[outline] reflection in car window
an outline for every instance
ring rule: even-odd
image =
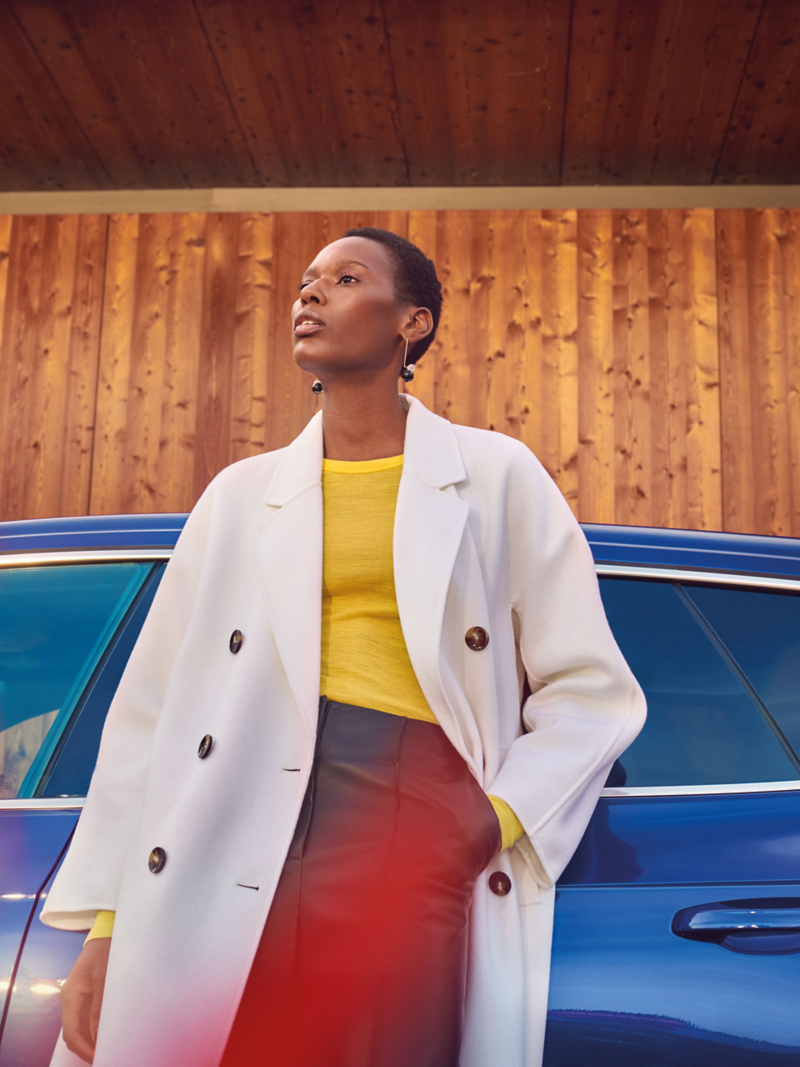
[[[103,651],[149,569],[150,564],[114,563],[0,569],[0,799],[30,795],[37,766],[43,764],[87,683]]]
[[[648,703],[648,720],[640,736],[620,758],[627,786],[666,786],[784,781],[800,778],[791,761],[765,719],[682,600],[679,590],[667,582],[605,578],[599,582],[609,622],[624,656],[644,690]]]
[[[800,755],[800,595],[786,592],[727,588],[686,586],[687,592],[706,617],[765,704],[796,753]]]

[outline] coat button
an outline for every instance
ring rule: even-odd
[[[505,896],[511,891],[511,881],[509,877],[505,872],[499,871],[494,871],[489,878],[489,888],[496,896]]]
[[[477,626],[473,626],[465,633],[465,642],[470,649],[476,651],[480,651],[486,648],[489,642],[489,634],[483,627]]]
[[[198,748],[197,754],[200,759],[205,759],[211,751],[213,744],[213,738],[209,733],[202,738]]]
[[[243,636],[241,630],[235,629],[231,635],[229,642],[229,646],[231,653],[235,654],[238,653],[241,648],[243,641]]]
[[[151,852],[149,857],[148,864],[150,871],[155,874],[160,872],[163,868],[166,862],[166,853],[164,849],[160,847],[156,847]]]

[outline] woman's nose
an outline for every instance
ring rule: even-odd
[[[305,285],[300,295],[301,303],[305,306],[311,302],[321,304],[325,302],[322,288],[318,286],[316,280]]]

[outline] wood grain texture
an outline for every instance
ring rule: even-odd
[[[268,417],[267,376],[270,357],[269,342],[274,314],[274,215],[255,213],[241,217],[239,229],[235,321],[233,343],[233,362],[230,459],[234,461],[265,451]]]
[[[578,512],[578,359],[577,336],[578,319],[577,302],[578,283],[577,272],[577,212],[542,211],[542,387],[540,411],[542,450],[539,458],[558,485],[574,512]]]
[[[272,218],[262,215],[180,214],[112,217],[97,429],[104,446],[95,453],[92,512],[188,510],[217,471],[235,460],[263,449],[267,365],[266,339],[272,312],[270,273],[272,250]]]
[[[578,183],[699,183],[711,181],[758,20],[760,4],[729,0],[694,5],[680,0],[641,3],[636,0],[574,0],[561,180]]]
[[[4,0],[0,7],[0,188],[11,190],[286,186],[419,186],[625,183],[796,182],[798,151],[800,17],[794,0],[516,0],[479,4],[441,0],[269,0]]]
[[[86,132],[67,104],[60,89],[48,75],[46,63],[40,50],[23,30],[11,9],[3,4],[0,8],[0,103],[3,119],[0,135],[0,185],[2,189],[56,190],[65,188],[98,189],[114,187],[114,182],[103,160],[99,157]]]
[[[0,445],[4,457],[0,474],[0,515],[3,519],[83,514],[87,511],[92,453],[107,219],[99,216],[16,217],[11,225],[5,273],[2,343],[0,350]]]
[[[783,535],[797,535],[798,488],[797,393],[800,388],[797,321],[798,254],[797,212],[762,211],[717,213],[719,255],[722,395],[721,418],[725,528]]]
[[[257,184],[258,176],[232,105],[192,0],[147,0],[143,3],[127,3],[123,0],[76,0],[67,5],[44,0],[10,0],[14,14],[45,69],[42,83],[56,85],[69,113],[103,164],[114,187],[172,187]]]
[[[761,17],[724,142],[714,180],[721,183],[796,182],[798,178],[797,162],[800,155],[800,126],[796,120],[800,103],[800,9],[794,0],[764,0]]]
[[[615,386],[614,423],[615,476],[615,521],[640,525],[650,525],[652,521],[650,411],[649,349],[647,211],[614,211],[612,215],[613,250],[613,314],[614,348],[613,375]]]
[[[184,214],[0,218],[0,499],[3,519],[68,514],[189,510],[215,473],[233,461],[290,443],[319,405],[308,374],[298,369],[292,356],[291,311],[301,274],[321,248],[351,227],[374,225],[410,236],[436,262],[445,293],[443,321],[408,390],[451,421],[509,434],[533,448],[581,520],[800,535],[800,211],[617,211],[374,212],[269,214]]]
[[[614,257],[612,243],[612,219],[610,211],[584,211],[579,213],[578,228],[579,272],[578,317],[579,401],[579,515],[581,519],[600,522],[616,522],[615,501],[615,384],[614,343],[617,336],[614,327]]]
[[[499,6],[435,3],[424,0],[382,0],[398,107],[398,114],[410,184],[557,184],[569,33],[570,4],[552,0],[533,3],[510,2]]]
[[[786,317],[786,350],[787,408],[789,448],[788,464],[789,472],[791,530],[793,536],[800,536],[800,214],[796,211],[782,213],[784,238],[780,246],[783,258],[784,282],[784,302]]]
[[[664,389],[663,433],[658,437],[663,453],[663,485],[667,491],[664,505],[670,525],[698,528],[719,525],[713,500],[712,511],[715,522],[703,522],[703,488],[706,483],[714,484],[719,468],[712,447],[718,439],[716,408],[718,402],[714,399],[710,439],[706,440],[703,412],[708,409],[704,390],[718,387],[715,308],[705,321],[702,317],[702,292],[696,293],[689,239],[692,235],[686,212],[667,213],[663,259],[665,295],[664,320],[666,339],[664,350],[666,365],[661,368],[661,382]],[[711,328],[710,336],[702,338],[704,326]],[[712,279],[709,283],[714,294],[716,289]],[[704,462],[710,469],[704,471]]]
[[[289,0],[273,0],[267,8],[256,0],[239,0],[235,3],[199,0],[198,10],[257,167],[262,182],[317,185],[389,185],[408,184],[389,49],[379,4],[369,0],[300,5]]]

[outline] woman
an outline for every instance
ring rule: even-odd
[[[606,625],[588,545],[559,491],[526,447],[501,435],[451,425],[396,389],[434,337],[442,297],[432,264],[414,246],[393,234],[365,227],[323,248],[304,275],[294,311],[294,359],[315,376],[323,409],[288,448],[233,464],[211,483],[188,520],[109,713],[96,771],[77,833],[42,914],[49,925],[107,935],[115,911],[114,934],[88,940],[63,990],[64,1034],[53,1063],[209,1067],[264,1063],[310,1067],[533,1067],[541,1061],[555,881],[580,840],[611,764],[641,729],[645,702]],[[532,691],[519,715],[525,673]]]

